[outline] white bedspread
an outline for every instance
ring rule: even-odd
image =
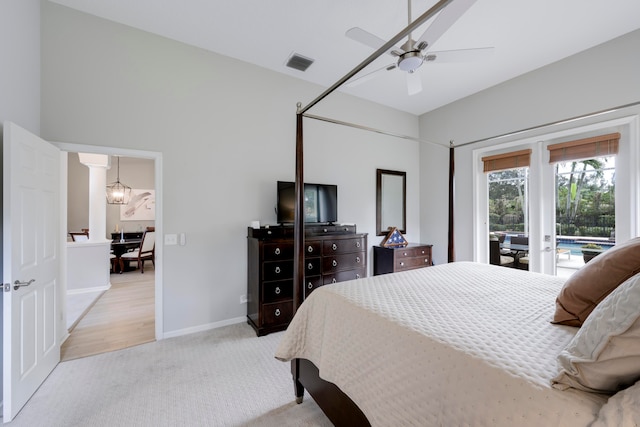
[[[574,390],[560,391],[550,387],[550,379],[557,374],[556,356],[572,338],[577,328],[550,324],[555,306],[555,300],[564,279],[507,268],[468,262],[460,262],[340,283],[319,288],[303,303],[283,337],[275,356],[283,362],[295,358],[307,358],[318,367],[322,378],[338,385],[362,410],[373,425],[388,426],[408,425],[433,426],[589,426],[608,397]]]

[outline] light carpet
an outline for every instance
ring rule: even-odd
[[[204,332],[149,343],[117,351],[60,363],[9,426],[66,426],[321,426],[332,425],[308,394],[301,405],[296,404],[289,364],[274,359],[274,353],[282,333],[275,333],[258,338],[251,327],[243,323]]]

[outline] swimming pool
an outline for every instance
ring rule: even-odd
[[[601,246],[603,250],[607,250],[614,246],[614,243],[610,242],[602,242],[593,240],[591,241],[587,238],[582,238],[576,243],[576,239],[572,239],[558,238],[557,243],[558,248],[563,248],[570,249],[572,255],[582,255],[582,251],[581,247],[587,242],[595,243]]]
[[[607,250],[614,246],[615,243],[610,241],[601,241],[594,239],[589,239],[589,237],[579,237],[573,238],[561,237],[557,237],[557,248],[565,248],[570,250],[572,255],[582,255],[582,251],[581,246],[587,243],[595,243],[601,246],[603,250]],[[511,235],[507,235],[505,241],[506,242],[510,242]]]

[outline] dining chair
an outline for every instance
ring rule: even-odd
[[[72,241],[76,242],[81,241],[88,241],[89,237],[88,232],[71,232],[69,233],[72,239]]]
[[[109,254],[110,272],[115,273],[116,271],[116,266],[117,258],[115,254],[111,253]]]
[[[138,267],[143,274],[144,272],[144,261],[151,260],[155,268],[155,231],[145,231],[144,233],[139,247],[133,251],[124,253],[120,257],[120,272],[124,271],[124,262],[130,263],[130,261],[137,260]]]

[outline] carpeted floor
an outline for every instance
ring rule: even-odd
[[[289,363],[278,362],[273,356],[282,332],[258,338],[246,322],[213,330],[141,345],[126,349],[60,363],[15,419],[7,425],[37,427],[108,426],[331,426],[330,422],[307,394],[302,404],[297,405],[295,401]]]

